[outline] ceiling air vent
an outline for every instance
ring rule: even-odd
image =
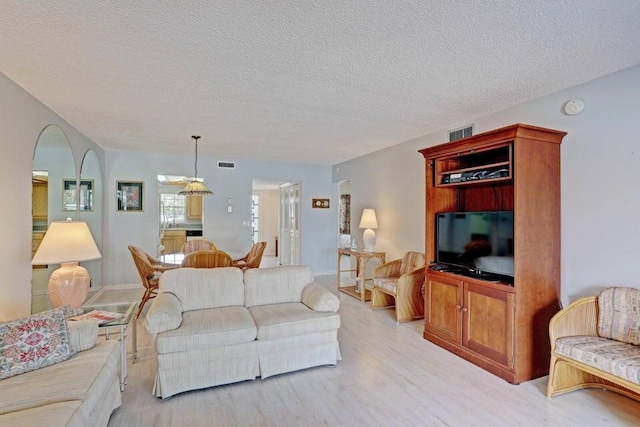
[[[218,161],[218,168],[233,169],[235,169],[235,162],[223,161]]]
[[[468,126],[458,129],[450,131],[449,132],[449,141],[451,142],[468,137],[472,136],[473,134],[473,125],[468,125]]]

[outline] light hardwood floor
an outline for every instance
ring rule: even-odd
[[[310,426],[623,426],[640,425],[640,403],[611,392],[599,390],[580,390],[550,400],[545,397],[546,377],[514,386],[422,339],[422,320],[397,325],[392,310],[371,310],[368,305],[335,290],[335,276],[318,276],[316,280],[336,293],[341,298],[339,339],[343,360],[335,367],[319,367],[260,380],[250,381],[180,394],[163,402],[151,395],[155,366],[155,359],[152,339],[144,329],[141,317],[138,329],[138,362],[133,365],[129,354],[129,374],[121,408],[111,416],[109,427],[127,426]],[[118,291],[108,291],[103,296],[105,302],[118,300]]]

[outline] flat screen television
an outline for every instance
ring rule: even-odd
[[[514,273],[513,251],[514,233],[514,220],[512,211],[489,211],[485,212],[449,212],[436,214],[436,262],[458,268],[462,270],[481,275],[486,273],[512,277]]]

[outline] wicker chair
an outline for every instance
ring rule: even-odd
[[[248,253],[244,257],[237,259],[233,260],[233,265],[237,267],[242,269],[255,268],[259,268],[267,243],[263,241],[254,244],[250,249]]]
[[[232,266],[232,260],[230,256],[223,251],[217,250],[201,250],[186,255],[181,265],[182,267],[203,268],[208,268],[227,267]]]
[[[204,239],[194,239],[196,240],[191,240],[184,243],[180,251],[181,252],[186,255],[196,251],[200,251],[204,250],[213,251],[218,250],[214,243]]]
[[[391,307],[395,303],[396,318],[398,323],[424,318],[424,305],[423,288],[425,276],[425,258],[422,253],[414,252],[407,252],[402,259],[396,260],[381,265],[374,269],[371,308]]]
[[[139,248],[138,247],[129,245],[128,248],[131,253],[137,270],[140,276],[145,291],[143,295],[137,312],[135,316],[136,320],[140,315],[144,306],[148,300],[155,297],[157,293],[160,276],[164,271],[180,267],[178,265],[163,263],[155,259]]]
[[[598,388],[611,390],[640,402],[640,387],[638,361],[640,351],[637,324],[637,308],[640,301],[640,290],[635,288],[611,287],[602,291],[599,296],[591,296],[580,298],[554,315],[549,324],[549,330],[551,349],[550,366],[546,394],[548,398],[572,391],[587,388]]]

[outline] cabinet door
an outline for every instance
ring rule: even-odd
[[[458,280],[429,274],[427,274],[425,298],[425,330],[435,335],[460,345],[462,344],[462,298],[463,282]]]
[[[33,184],[32,189],[32,212],[33,220],[44,221],[48,219],[48,184]]]
[[[463,345],[471,350],[497,362],[509,368],[513,368],[513,352],[514,294],[479,285],[466,283],[464,298],[464,341]]]
[[[202,219],[202,196],[187,196],[187,217],[190,219]]]
[[[176,236],[174,239],[174,253],[178,253],[181,252],[183,246],[186,242],[186,235],[181,235],[183,236]]]

